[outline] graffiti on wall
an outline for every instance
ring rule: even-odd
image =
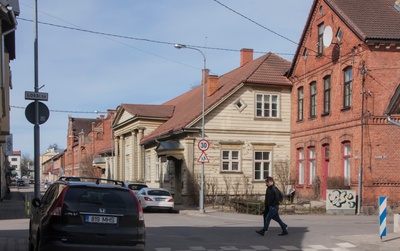
[[[356,194],[354,190],[340,190],[337,189],[333,190],[327,190],[327,209],[355,209],[356,205]]]

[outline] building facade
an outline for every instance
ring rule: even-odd
[[[400,129],[389,122],[384,113],[400,81],[400,10],[399,1],[383,0],[372,1],[356,0],[352,1],[332,0],[317,0],[313,3],[288,76],[293,84],[292,96],[291,143],[291,171],[297,194],[302,197],[326,199],[326,190],[333,187],[335,183],[345,188],[357,191],[359,207],[366,209],[377,206],[378,196],[388,196],[388,205],[397,206],[400,199],[400,178],[398,165],[400,157],[396,150]],[[399,120],[398,116],[394,116],[393,120]]]
[[[140,180],[152,187],[163,187],[173,192],[176,203],[197,204],[203,166],[201,159],[204,153],[204,190],[207,199],[228,195],[259,195],[265,192],[265,177],[271,175],[282,175],[281,183],[291,183],[287,180],[290,157],[290,93],[292,85],[285,75],[290,66],[289,62],[271,53],[253,60],[253,50],[244,48],[241,52],[240,67],[220,77],[208,74],[207,70],[203,71],[205,78],[200,85],[185,93],[152,109],[152,112],[128,112],[126,105],[115,121],[114,125],[116,140],[116,173],[118,178],[130,181]],[[203,152],[199,148],[204,128],[204,140],[208,140],[210,148]],[[202,99],[203,87],[205,92],[204,103],[204,114],[202,110]]]
[[[12,86],[11,78],[10,61],[15,59],[16,50],[15,49],[15,32],[17,24],[16,18],[19,14],[19,4],[18,0],[0,0],[0,30],[1,34],[0,67],[0,77],[1,81],[0,96],[0,173],[0,199],[4,198],[8,190],[9,178],[12,170],[8,169],[7,164],[7,156],[12,154],[12,137],[10,137],[10,90]]]

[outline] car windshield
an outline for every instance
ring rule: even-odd
[[[160,190],[149,190],[148,193],[148,195],[163,196],[170,196],[170,193],[168,191]]]
[[[137,206],[136,201],[132,195],[126,190],[105,189],[99,188],[82,188],[70,187],[67,192],[65,198],[66,202],[74,204],[74,208],[79,207],[89,204],[101,205],[110,208],[120,208],[118,209],[136,208]]]
[[[142,188],[146,188],[147,186],[148,185],[140,184],[129,184],[128,187],[132,190],[141,190]]]

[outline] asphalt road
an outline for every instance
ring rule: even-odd
[[[179,214],[161,213],[145,213],[145,217],[147,236],[147,245],[146,250],[153,251],[175,251],[198,250],[213,251],[236,250],[244,251],[265,250],[283,251],[292,250],[315,251],[319,250],[348,251],[366,251],[371,250],[400,251],[400,233],[393,233],[393,216],[388,216],[387,225],[387,235],[380,240],[379,233],[379,219],[377,215],[367,216],[299,215],[281,215],[282,220],[289,226],[289,235],[281,237],[277,235],[281,230],[276,222],[272,222],[268,233],[263,236],[256,235],[255,230],[260,229],[262,225],[262,216],[222,212],[206,208],[206,213],[202,214],[198,210],[182,209]],[[27,251],[29,218],[25,213],[24,197],[32,192],[30,188],[12,189],[12,197],[0,202],[0,251]]]

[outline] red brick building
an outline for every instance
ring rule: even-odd
[[[114,121],[115,110],[109,110],[106,118],[103,114],[98,118],[93,119],[89,118],[77,118],[69,117],[67,140],[67,147],[64,153],[65,157],[64,159],[65,163],[64,174],[67,176],[95,176],[100,177],[104,172],[100,166],[92,164],[94,159],[101,157],[100,153],[109,148],[112,144],[112,137],[113,133],[111,127],[113,119]]]
[[[389,206],[398,206],[400,199],[400,155],[397,149],[400,133],[400,127],[389,123],[384,113],[400,81],[400,1],[392,0],[315,0],[310,12],[288,75],[293,84],[292,95],[291,140],[291,174],[297,193],[301,197],[325,199],[329,183],[335,178],[341,180],[347,189],[356,190],[361,203],[358,207],[365,210],[369,206],[378,206],[378,196],[387,196]],[[400,116],[393,115],[392,119],[399,121]]]

